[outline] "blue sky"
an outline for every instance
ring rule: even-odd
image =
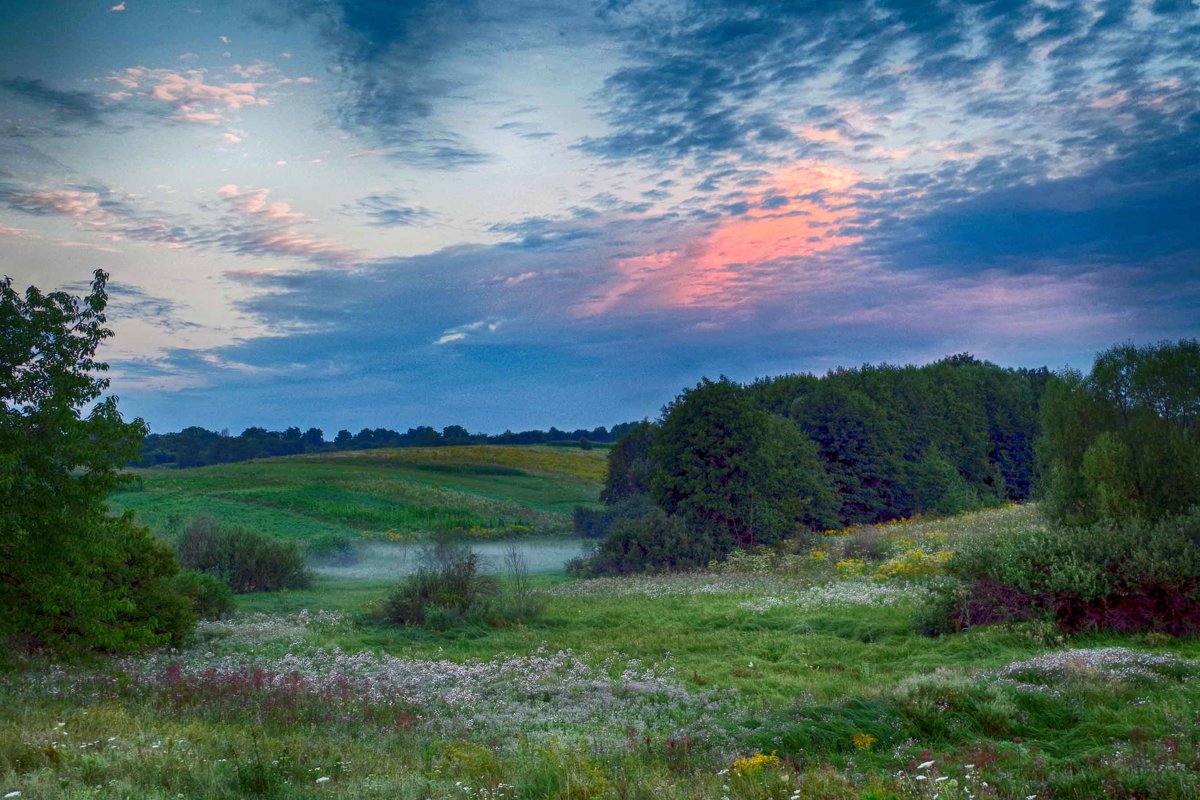
[[[461,424],[478,431],[603,425],[648,416],[701,375],[739,378],[882,361],[919,364],[963,350],[1007,366],[1086,366],[1110,343],[1200,336],[1200,9],[1195,2],[796,3],[792,2],[307,0],[267,3],[50,0],[6,6],[0,26],[0,266],[20,286],[81,288],[95,266],[111,272],[113,338],[104,351],[123,410],[163,432],[189,425],[347,428]]]

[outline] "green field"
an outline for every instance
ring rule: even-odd
[[[210,514],[224,522],[244,524],[277,536],[303,541],[325,536],[411,538],[438,531],[476,536],[560,534],[570,529],[569,515],[575,506],[596,504],[605,468],[605,451],[555,447],[474,445],[461,447],[386,449],[288,457],[183,470],[153,469],[134,471],[139,483],[109,498],[114,511],[134,510],[139,519],[161,533],[173,534],[196,514]]]
[[[1066,635],[1035,623],[989,626],[934,639],[916,632],[934,572],[902,579],[895,565],[927,564],[913,553],[949,552],[965,537],[1043,524],[1034,507],[1010,507],[944,520],[926,520],[834,535],[791,553],[742,557],[707,573],[576,580],[559,573],[535,578],[546,612],[526,625],[435,630],[388,625],[375,613],[390,581],[318,579],[309,590],[241,596],[234,619],[201,624],[196,641],[182,651],[56,669],[30,665],[0,690],[0,772],[0,793],[19,790],[26,797],[516,798],[721,798],[759,800],[926,798],[1195,798],[1200,791],[1200,641],[1149,635]],[[871,540],[876,555],[860,566],[845,556],[849,541]]]

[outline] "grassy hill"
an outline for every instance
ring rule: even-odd
[[[389,536],[406,538],[434,532],[456,532],[484,538],[503,535],[562,533],[570,528],[569,514],[576,505],[595,505],[605,472],[605,451],[558,447],[473,445],[456,447],[388,449],[340,452],[269,459],[184,470],[154,469],[136,471],[139,483],[109,498],[114,511],[134,510],[140,520],[162,533],[173,534],[195,514],[210,514],[224,522],[245,524],[280,537],[301,540],[329,537]]]

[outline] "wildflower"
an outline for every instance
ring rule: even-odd
[[[934,765],[935,761],[931,760],[922,763],[918,765],[917,769],[927,769],[931,766]]]
[[[21,791],[14,791],[6,793],[3,797],[8,800],[11,798],[16,798],[21,795]]]
[[[851,738],[851,740],[855,747],[860,750],[869,750],[877,740],[877,738],[861,731],[854,734]]]
[[[766,768],[780,766],[781,762],[777,755],[773,752],[769,754],[757,753],[750,756],[736,758],[732,765],[732,772],[739,775],[754,774]]]
[[[314,781],[319,784],[328,782],[332,779],[328,776],[320,776]]]

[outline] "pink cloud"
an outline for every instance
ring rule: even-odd
[[[269,105],[271,101],[260,95],[267,83],[251,80],[224,82],[209,79],[206,69],[192,69],[180,71],[168,69],[151,69],[141,66],[128,68],[108,79],[124,88],[120,99],[136,94],[149,100],[174,106],[178,112],[170,119],[176,122],[210,125],[216,125],[225,121],[228,113],[250,107]],[[268,69],[265,65],[238,66],[234,70],[244,76],[258,76]]]
[[[612,279],[599,296],[574,307],[578,316],[594,316],[625,306],[635,309],[700,308],[725,309],[766,299],[775,283],[809,268],[807,260],[856,244],[861,237],[843,232],[843,227],[857,219],[855,200],[864,193],[854,187],[864,178],[858,171],[806,160],[774,173],[755,193],[744,198],[752,210],[740,215],[727,217],[714,226],[674,247],[616,261]],[[773,199],[769,208],[764,207],[768,198]]]
[[[79,221],[100,222],[110,215],[100,207],[100,196],[97,192],[81,190],[35,190],[28,192],[15,192],[9,196],[9,203],[20,210],[37,214],[52,213],[70,217]]]
[[[232,208],[244,214],[279,221],[312,221],[303,214],[292,210],[290,204],[281,201],[269,202],[270,190],[265,188],[240,190],[236,184],[228,184],[218,188],[218,196],[226,200],[232,201]]]

